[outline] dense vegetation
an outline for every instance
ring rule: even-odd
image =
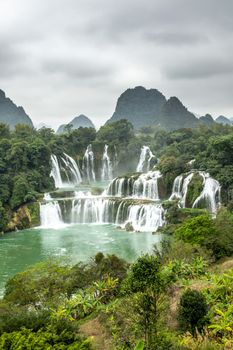
[[[88,144],[92,143],[97,167],[100,165],[104,144],[108,144],[117,174],[135,171],[142,145],[149,145],[154,153],[160,160],[158,167],[162,173],[166,194],[170,193],[173,181],[177,175],[190,170],[189,160],[195,159],[194,165],[196,169],[208,171],[215,178],[219,181],[222,187],[222,202],[231,209],[233,205],[233,179],[231,175],[233,168],[233,130],[232,126],[215,125],[211,127],[203,126],[193,129],[184,129],[168,132],[159,128],[143,128],[140,133],[135,134],[132,126],[127,120],[121,120],[101,127],[98,132],[91,128],[81,128],[74,130],[68,128],[64,134],[56,135],[52,129],[43,128],[38,131],[28,126],[18,124],[13,132],[5,125],[0,123],[0,213],[1,217],[0,230],[7,230],[7,225],[10,221],[14,211],[24,204],[36,201],[42,193],[54,189],[54,183],[50,176],[51,168],[50,157],[52,153],[59,155],[65,152],[74,157],[81,167],[83,155]]]
[[[229,224],[233,217],[223,209],[215,220],[203,215],[189,219],[181,224],[175,224],[174,232],[170,239],[164,241],[160,250],[155,249],[154,254],[141,256],[132,266],[113,255],[105,256],[100,252],[88,263],[81,263],[71,266],[64,262],[51,260],[37,264],[16,275],[7,282],[5,295],[0,304],[0,349],[116,349],[120,350],[133,349],[175,349],[191,350],[198,349],[232,349],[233,319],[232,315],[233,305],[233,288],[232,259],[226,259],[224,253],[228,243]],[[215,251],[215,246],[207,246],[208,238],[216,237],[215,230],[218,230],[218,239],[221,244],[221,261]],[[190,236],[190,227],[196,228]]]
[[[97,133],[93,128],[66,129],[65,133],[57,135],[50,129],[43,128],[38,131],[25,125],[19,125],[11,132],[5,124],[0,125],[0,231],[10,229],[9,223],[15,213],[25,205],[35,203],[46,192],[54,189],[54,183],[50,176],[51,168],[50,158],[52,153],[59,155],[65,152],[75,158],[80,165],[87,145],[92,144],[97,163],[101,161],[104,145],[108,143],[111,156],[117,155],[115,162],[119,174],[135,171],[142,145],[148,145],[160,160],[157,166],[163,175],[165,192],[170,193],[175,176],[190,170],[190,161],[195,159],[194,168],[207,171],[221,183],[223,207],[213,219],[205,210],[180,209],[175,201],[165,203],[167,225],[161,230],[167,237],[159,251],[155,250],[154,254],[142,256],[131,266],[115,256],[105,256],[100,252],[90,263],[71,266],[61,261],[49,261],[33,266],[10,279],[7,284],[4,297],[0,304],[0,349],[151,349],[233,349],[232,337],[233,333],[233,276],[232,272],[233,238],[233,176],[233,128],[229,126],[215,125],[211,127],[201,126],[195,129],[184,129],[168,132],[159,128],[144,128],[136,134],[128,121],[123,120],[101,127]],[[191,204],[200,185],[200,179],[196,176],[187,198]],[[97,326],[97,336],[103,340],[101,347],[96,340],[87,339],[90,333],[87,329]]]

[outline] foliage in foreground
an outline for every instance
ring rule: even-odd
[[[227,239],[230,240],[230,223],[231,218],[224,208],[215,219],[201,216],[193,218],[179,226],[179,233],[170,238],[170,242],[162,245],[162,251],[156,251],[151,255],[143,255],[131,266],[115,256],[105,256],[100,252],[89,263],[70,266],[60,261],[51,261],[40,263],[17,275],[8,281],[5,296],[0,305],[0,343],[3,349],[17,349],[18,344],[33,344],[33,348],[76,349],[90,349],[90,343],[80,336],[79,325],[92,318],[98,319],[112,343],[112,348],[118,350],[135,349],[187,350],[232,348],[233,324],[233,278],[231,270],[219,273],[213,272],[212,260],[208,258],[208,252],[202,247],[212,233],[212,228],[217,231],[225,218],[225,223],[222,227],[223,232],[229,231]],[[194,238],[189,232],[190,227],[194,227],[193,231]],[[209,234],[207,222],[211,222],[211,229]]]

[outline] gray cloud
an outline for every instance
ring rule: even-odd
[[[233,61],[229,62],[228,60],[223,60],[214,58],[210,58],[207,61],[204,57],[203,60],[197,60],[197,61],[190,59],[190,61],[182,64],[179,63],[178,65],[169,67],[166,73],[168,78],[175,79],[206,79],[217,76],[222,75],[227,75],[228,79],[230,74],[233,74]]]
[[[233,103],[230,92],[233,88],[233,23],[232,19],[233,5],[232,0],[204,0],[147,0],[143,1],[137,0],[52,0],[48,1],[30,0],[3,0],[1,4],[0,43],[0,86],[17,104],[21,104],[36,123],[43,121],[54,126],[70,120],[76,115],[83,113],[93,117],[93,121],[98,125],[102,123],[113,113],[117,97],[127,88],[137,85],[144,85],[149,88],[154,87],[162,91],[166,96],[177,95],[193,111],[203,115],[207,111],[215,115],[222,113],[233,116]]]

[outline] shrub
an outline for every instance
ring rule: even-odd
[[[181,297],[180,302],[178,308],[178,319],[179,325],[181,330],[186,331],[190,331],[195,336],[196,330],[201,331],[206,323],[207,321],[206,315],[207,317],[208,307],[204,295],[199,291],[187,289],[189,290],[185,291]]]

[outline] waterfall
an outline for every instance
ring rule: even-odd
[[[102,161],[102,165],[101,180],[103,181],[107,180],[111,180],[112,178],[112,162],[110,160],[108,153],[108,145],[105,145],[104,147],[104,151]]]
[[[41,227],[46,228],[60,228],[64,226],[64,224],[60,207],[58,201],[52,201],[54,202],[41,203],[40,206],[40,215]]]
[[[180,201],[180,204],[182,208],[185,208],[186,203],[186,199],[188,190],[188,186],[191,181],[193,177],[193,173],[190,174],[186,177],[185,178],[183,182],[182,193],[182,197]]]
[[[52,154],[51,157],[52,164],[52,168],[50,176],[52,176],[54,180],[56,189],[57,188],[59,188],[63,187],[63,184],[61,176],[60,169],[57,156]]]
[[[65,153],[64,154],[65,157],[63,157],[61,158],[63,162],[65,165],[65,170],[67,174],[68,183],[75,185],[80,183],[82,180],[80,172],[78,167],[77,164],[74,159]]]
[[[161,205],[159,203],[158,205],[152,204],[145,204],[143,205],[133,205],[129,207],[128,222],[133,225],[134,230],[139,231],[155,231],[160,227],[164,225],[164,211]]]
[[[136,176],[134,175],[130,177],[122,177],[113,179],[105,192],[107,195],[112,196],[123,197],[121,196],[129,197],[131,196],[135,198],[143,198],[157,200],[159,199],[158,186],[158,180],[161,176],[161,173],[158,171],[150,171]]]
[[[80,172],[78,166],[73,158],[68,155],[64,152],[63,157],[60,157],[60,161],[59,163],[59,159],[56,155],[52,154],[51,157],[52,164],[52,168],[50,176],[52,176],[54,180],[56,188],[74,187],[75,186],[79,184],[82,180]]]
[[[85,224],[114,224],[121,225],[123,228],[128,222],[135,231],[156,231],[158,227],[162,226],[164,222],[164,211],[161,204],[149,203],[139,203],[134,199],[129,199],[107,198],[95,196],[83,196],[83,193],[77,192],[76,195],[78,197],[64,199],[60,198],[55,200],[45,195],[45,202],[40,203],[40,208],[41,228],[60,228],[65,225],[78,223]]]
[[[172,193],[169,199],[170,200],[177,199],[181,199],[182,197],[182,187],[183,175],[180,175],[176,177],[173,184]]]
[[[141,172],[146,171],[148,172],[150,169],[150,163],[153,157],[154,159],[155,157],[148,146],[144,146],[141,148],[141,152],[139,162],[136,169],[137,172]]]
[[[155,172],[150,171],[150,172],[143,174],[140,175],[133,185],[133,196],[137,198],[145,198],[157,200],[159,199],[158,186],[158,178],[161,177],[161,173],[158,171],[153,171]]]
[[[203,189],[199,196],[195,200],[192,207],[195,208],[203,206],[208,208],[212,213],[216,213],[218,208],[220,204],[220,186],[219,182],[212,178],[211,178],[209,174],[204,172],[199,171],[198,173],[203,179]],[[172,193],[169,200],[178,199],[181,207],[185,208],[188,189],[189,184],[193,178],[194,172],[192,172],[185,177],[182,175],[177,176],[174,181],[173,186]]]
[[[188,186],[191,181],[194,174],[192,172],[185,177],[182,176],[184,175],[180,175],[175,178],[173,185],[172,193],[169,199],[169,200],[178,199],[179,199],[179,203],[182,208],[185,208],[186,203],[186,199],[188,190]]]
[[[219,182],[216,180],[210,177],[211,176],[207,173],[201,172],[200,174],[203,178],[203,189],[201,193],[196,199],[193,204],[193,208],[199,207],[204,202],[205,207],[207,206],[211,212],[211,213],[215,214],[220,204],[220,192],[221,188]]]
[[[96,179],[94,165],[94,154],[92,150],[92,144],[88,145],[83,158],[83,167],[82,165],[83,172],[86,177],[88,180],[89,181],[95,181]]]

